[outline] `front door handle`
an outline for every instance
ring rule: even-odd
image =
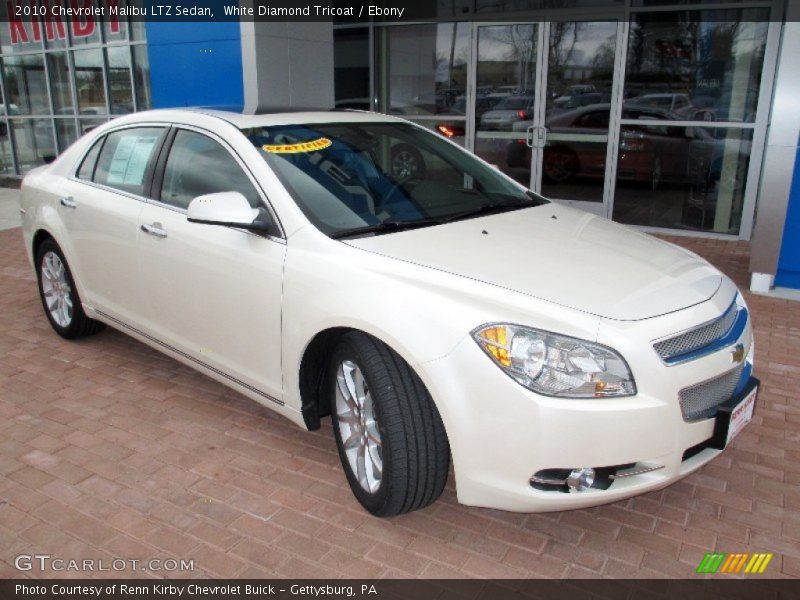
[[[61,205],[67,208],[73,209],[77,208],[77,204],[74,199],[70,196],[60,197],[59,201]]]
[[[167,238],[167,232],[161,227],[159,223],[149,224],[141,224],[141,230],[146,233],[153,236],[161,238]]]

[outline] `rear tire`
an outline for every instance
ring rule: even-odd
[[[393,516],[428,506],[442,494],[448,475],[450,455],[448,441],[441,418],[430,395],[417,375],[403,359],[383,343],[361,332],[352,332],[343,336],[333,353],[328,372],[328,383],[334,432],[343,467],[353,493],[364,508],[375,516]]]
[[[45,314],[54,330],[62,337],[71,340],[95,334],[104,329],[105,325],[86,316],[82,308],[81,301],[67,262],[58,244],[52,239],[46,239],[39,247],[36,254],[36,268],[39,291]]]

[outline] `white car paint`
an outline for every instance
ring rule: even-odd
[[[685,423],[678,404],[678,390],[731,370],[730,348],[676,366],[664,366],[651,343],[719,317],[738,295],[733,282],[694,254],[615,223],[556,204],[386,235],[337,241],[317,231],[239,128],[274,124],[331,122],[331,112],[255,116],[167,109],[122,117],[95,129],[48,166],[33,170],[23,182],[24,239],[31,262],[34,234],[45,230],[57,240],[69,263],[87,315],[116,327],[305,426],[300,389],[300,364],[314,336],[331,328],[357,328],[387,343],[411,365],[430,391],[444,422],[451,449],[460,503],[520,511],[561,510],[609,502],[668,485],[720,454],[710,448],[683,462],[683,451],[711,437],[715,420]],[[84,153],[101,133],[136,124],[175,125],[204,132],[225,144],[258,184],[281,226],[281,237],[267,237],[238,229],[187,222],[186,212],[75,179],[74,173]],[[596,342],[616,349],[627,360],[639,391],[634,397],[579,400],[541,396],[516,383],[488,359],[469,333],[491,322],[515,323]],[[531,489],[530,475],[547,468],[615,465],[628,463],[658,463],[661,470],[614,482],[609,489],[567,494]],[[336,121],[399,121],[383,115],[349,112],[335,114]],[[752,331],[749,323],[738,341],[752,362]],[[170,236],[161,238],[143,233],[140,225],[157,224]],[[74,210],[59,203],[65,195],[75,200]]]

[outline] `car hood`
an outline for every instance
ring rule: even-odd
[[[349,245],[395,259],[413,263],[476,280],[602,317],[618,320],[640,320],[672,312],[706,301],[714,295],[722,283],[722,273],[693,253],[633,229],[581,211],[552,203],[527,209],[390,234],[346,240]]]

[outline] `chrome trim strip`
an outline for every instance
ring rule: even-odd
[[[664,468],[664,465],[644,465],[638,468],[634,467],[632,469],[620,471],[614,474],[609,475],[609,479],[614,480],[622,479],[636,476],[659,470]]]
[[[554,478],[542,477],[534,475],[530,478],[529,483],[531,484],[556,485],[566,485],[567,480],[566,478],[562,479]]]
[[[284,402],[275,398],[253,386],[242,381],[212,366],[207,364],[180,350],[154,337],[149,335],[134,327],[98,309],[93,309],[97,314],[159,345],[168,350],[196,363],[202,367],[219,375],[229,380],[237,385],[245,388],[280,406],[285,406]]]

